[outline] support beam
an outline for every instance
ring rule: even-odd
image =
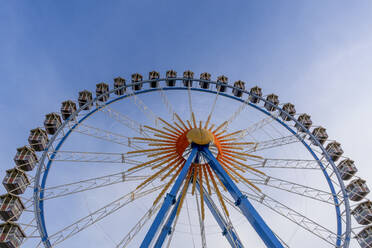
[[[175,199],[180,188],[187,175],[189,169],[197,154],[200,147],[196,145],[192,145],[192,150],[186,162],[174,184],[170,192],[166,196],[161,208],[158,213],[155,219],[145,237],[140,247],[142,248],[146,248],[150,247],[150,245],[153,239],[164,219],[169,209],[176,201]]]
[[[230,244],[232,248],[242,248],[244,247],[239,239],[233,227],[228,225],[228,224],[222,215],[213,201],[213,200],[208,193],[204,193],[208,191],[203,187],[203,191],[204,199],[205,202],[212,214],[215,219],[222,230],[222,233],[226,238]],[[197,182],[197,188],[200,194],[200,185],[198,180]]]
[[[253,206],[248,200],[246,196],[241,193],[241,192],[232,180],[224,170],[223,168],[217,160],[209,150],[207,146],[203,146],[201,149],[203,154],[209,163],[211,167],[216,173],[231,195],[235,201],[235,203],[242,211],[242,212],[268,248],[282,248],[284,247],[256,210]]]
[[[172,225],[176,216],[181,200],[182,196],[182,193],[179,194],[177,202],[173,208],[171,213],[168,218],[166,223],[163,227],[161,233],[160,233],[156,242],[154,246],[154,248],[161,248],[167,236],[167,235],[171,234],[172,230]],[[188,188],[190,184],[190,180],[187,185],[187,189]],[[186,192],[187,194],[187,190],[186,188]]]

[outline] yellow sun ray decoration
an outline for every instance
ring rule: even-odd
[[[265,175],[264,173],[244,163],[249,158],[263,159],[262,157],[242,152],[246,146],[257,145],[253,142],[238,142],[239,136],[244,130],[227,133],[226,127],[228,124],[227,120],[215,128],[215,124],[210,124],[210,115],[204,124],[199,120],[199,126],[193,112],[190,120],[183,121],[175,112],[176,121],[172,124],[159,117],[159,120],[164,124],[162,130],[145,125],[144,128],[152,132],[154,137],[150,138],[140,137],[133,137],[133,140],[145,143],[149,146],[149,149],[131,151],[127,154],[141,154],[148,157],[150,160],[130,168],[129,171],[140,168],[151,167],[151,169],[156,171],[136,187],[139,189],[156,179],[164,180],[169,179],[153,203],[154,205],[158,203],[178,176],[186,162],[188,149],[192,142],[202,145],[213,145],[216,158],[229,176],[237,183],[243,181],[249,185],[254,190],[260,191],[260,189],[240,173],[244,173],[248,170]],[[193,163],[190,168],[183,184],[181,201],[176,214],[179,215],[187,189],[187,185],[191,182],[192,186],[191,194],[194,194],[197,180],[200,184],[200,198],[202,217],[203,221],[205,217],[204,198],[204,193],[208,193],[210,195],[215,192],[225,214],[229,215],[219,187],[226,191],[225,187],[206,161],[202,160],[198,163]],[[203,193],[204,187],[204,182],[208,191]]]

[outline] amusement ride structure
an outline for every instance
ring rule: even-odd
[[[274,94],[263,95],[261,87],[255,86],[247,90],[243,80],[230,85],[226,76],[220,76],[213,82],[209,73],[202,73],[198,80],[191,71],[185,71],[180,78],[174,70],[168,70],[164,79],[155,71],[150,72],[147,81],[138,73],[132,74],[130,83],[120,77],[115,78],[112,91],[107,83],[96,84],[96,97],[88,90],[79,91],[77,103],[71,100],[63,101],[60,111],[46,114],[43,128],[31,129],[27,145],[17,149],[13,167],[6,170],[3,182],[6,193],[0,196],[0,247],[143,247],[268,247],[272,248],[291,247],[372,247],[372,202],[365,197],[369,192],[366,181],[357,176],[357,169],[352,159],[345,157],[340,143],[329,138],[325,128],[313,124],[310,115],[296,112],[294,105],[290,103],[280,104],[278,96]],[[107,243],[100,243],[103,238]]]

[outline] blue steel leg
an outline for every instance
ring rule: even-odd
[[[161,208],[158,213],[150,228],[145,237],[140,247],[143,248],[148,248],[150,245],[153,239],[164,219],[171,205],[175,203],[175,199],[178,192],[181,186],[187,175],[189,169],[195,157],[198,152],[199,147],[193,144],[192,149],[192,150],[186,162],[174,184],[171,190],[166,196]]]
[[[278,239],[265,222],[249,201],[245,195],[243,195],[239,189],[231,179],[217,160],[206,146],[204,146],[200,149],[202,149],[203,154],[209,162],[210,166],[216,173],[231,195],[234,198],[236,206],[238,206],[246,217],[252,226],[266,245],[267,247],[272,248],[283,248],[283,246]]]
[[[219,225],[223,232],[222,233],[226,238],[230,244],[232,248],[242,248],[244,247],[236,234],[234,229],[228,226],[228,224],[225,220],[222,215],[218,210],[211,197],[206,193],[204,193],[208,191],[203,187],[203,192],[204,200],[209,209]],[[200,185],[198,180],[197,179],[196,185],[199,192],[200,192]]]
[[[176,216],[177,211],[179,207],[180,201],[182,197],[182,192],[178,197],[177,203],[176,204],[173,208],[171,213],[166,223],[162,229],[161,233],[160,233],[156,242],[154,248],[161,248],[165,240],[167,235],[171,233],[172,224]],[[188,188],[190,184],[190,181],[189,181],[187,186],[186,187]]]

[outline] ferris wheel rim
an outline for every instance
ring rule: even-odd
[[[246,104],[274,119],[281,125],[298,138],[300,142],[304,145],[318,163],[321,168],[331,190],[335,204],[337,219],[337,239],[338,247],[341,245],[342,237],[344,242],[342,247],[346,248],[349,247],[351,231],[351,217],[350,204],[344,183],[336,166],[326,150],[314,135],[291,115],[289,114],[280,107],[273,104],[265,99],[264,97],[252,94],[248,91],[234,86],[209,80],[184,78],[172,78],[172,80],[180,81],[185,80],[191,80],[197,82],[204,82],[216,85],[221,85],[231,89],[236,89],[250,96],[253,96],[272,106],[281,113],[283,113],[292,121],[299,125],[304,131],[316,144],[323,152],[325,157],[332,168],[337,178],[342,194],[343,201],[339,203],[333,184],[321,161],[310,146],[289,126],[278,118],[263,108],[259,106],[236,96],[210,89],[205,89],[193,87],[185,87],[169,86],[138,90],[118,96],[110,101],[104,102],[96,108],[83,115],[79,121],[77,121],[61,139],[52,154],[52,156],[57,152],[74,128],[89,117],[101,109],[113,103],[131,96],[164,90],[189,90],[220,95]],[[52,247],[50,243],[45,222],[44,209],[44,201],[41,196],[44,192],[46,181],[52,161],[50,158],[44,172],[41,165],[44,165],[49,150],[58,135],[70,121],[74,120],[85,107],[98,101],[104,97],[113,93],[117,90],[129,88],[139,84],[149,84],[152,82],[161,82],[169,80],[168,78],[159,78],[161,79],[146,80],[126,85],[109,91],[91,100],[74,112],[69,118],[64,121],[57,131],[51,138],[46,149],[44,150],[39,162],[35,176],[34,189],[34,207],[38,229],[45,247]],[[339,207],[342,202],[345,206],[345,222],[346,230],[342,234],[342,214]],[[42,182],[40,186],[40,177],[43,172]]]

